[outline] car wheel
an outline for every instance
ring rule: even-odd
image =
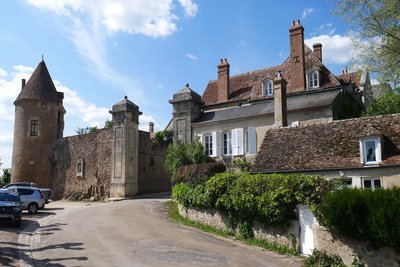
[[[21,225],[21,218],[16,218],[15,223],[15,225],[18,229]]]
[[[33,214],[37,213],[38,209],[38,204],[36,203],[30,203],[27,208],[29,213],[32,214]]]

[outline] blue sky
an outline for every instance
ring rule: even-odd
[[[140,129],[147,130],[149,121],[155,122],[156,130],[162,130],[171,118],[172,107],[168,102],[174,93],[189,83],[191,88],[202,94],[208,82],[217,78],[217,65],[220,58],[227,58],[231,66],[231,75],[238,74],[283,63],[289,54],[289,29],[292,20],[300,19],[305,31],[306,44],[321,42],[323,46],[323,62],[333,73],[338,74],[351,62],[350,56],[353,51],[350,29],[346,27],[341,19],[332,15],[332,11],[335,7],[335,1],[317,0],[313,1],[221,0],[213,1],[195,0],[19,0],[3,2],[0,9],[0,100],[0,157],[3,167],[11,167],[12,142],[14,121],[14,101],[19,92],[22,78],[28,79],[43,55],[48,68],[58,90],[65,93],[64,105],[67,111],[64,136],[74,135],[77,127],[95,126],[102,127],[105,120],[111,118],[108,110],[125,96],[138,105],[143,113],[140,119]]]

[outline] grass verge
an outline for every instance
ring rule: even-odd
[[[191,227],[199,229],[205,232],[215,234],[224,237],[228,237],[236,239],[234,240],[239,240],[247,244],[259,247],[282,254],[286,255],[299,256],[299,254],[296,249],[291,248],[281,245],[267,242],[267,241],[254,238],[246,239],[240,238],[235,235],[233,231],[225,230],[221,230],[208,225],[203,224],[195,222],[183,217],[179,214],[177,202],[171,200],[166,202],[166,207],[169,218],[178,223]]]

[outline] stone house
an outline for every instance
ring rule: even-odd
[[[107,198],[123,198],[145,193],[169,191],[171,187],[168,174],[164,170],[164,164],[166,153],[166,146],[152,143],[151,137],[152,133],[140,131],[138,127],[138,119],[141,114],[139,107],[126,98],[112,106],[112,128],[101,129],[97,132],[67,137],[63,137],[65,110],[63,106],[63,93],[57,91],[44,61],[42,59],[28,81],[22,80],[22,86],[21,91],[14,103],[15,107],[15,120],[12,162],[12,182],[20,182],[25,181],[34,182],[41,187],[48,187],[53,189],[55,199],[67,198],[78,199],[94,197]],[[155,126],[150,124],[151,130]]]
[[[323,63],[322,44],[316,43],[311,50],[304,42],[304,29],[299,21],[293,22],[289,30],[290,40],[290,55],[282,64],[241,74],[230,76],[230,65],[226,59],[221,59],[218,68],[218,79],[209,82],[201,98],[194,90],[187,86],[174,94],[170,102],[173,106],[173,117],[168,128],[174,132],[174,141],[180,140],[185,143],[191,142],[195,138],[199,138],[203,144],[208,155],[228,161],[237,156],[254,157],[259,149],[267,131],[274,126],[303,125],[325,122],[359,116],[368,100],[363,98],[364,92],[369,92],[370,88],[369,75],[361,72],[350,73],[346,70],[340,76],[336,76],[329,71]]]
[[[259,173],[303,173],[323,176],[327,178],[339,178],[344,180],[349,187],[355,187],[373,190],[377,188],[389,188],[400,185],[400,114],[358,118],[293,127],[270,128],[267,132],[259,152],[255,160],[255,165],[252,171]]]

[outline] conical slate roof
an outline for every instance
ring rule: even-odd
[[[23,88],[18,96],[15,101],[14,104],[19,101],[24,100],[44,100],[57,101],[62,101],[63,97],[63,93],[58,93],[55,87],[51,77],[46,66],[45,62],[42,60],[38,65],[30,78]]]

